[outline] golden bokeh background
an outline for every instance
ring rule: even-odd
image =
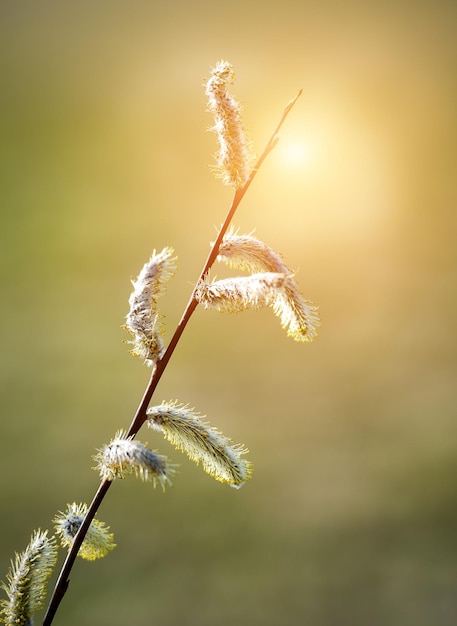
[[[303,87],[303,93],[283,128],[281,142],[265,162],[234,221],[243,232],[251,231],[284,255],[306,297],[320,305],[323,329],[314,344],[300,345],[287,338],[270,310],[227,317],[197,309],[157,391],[156,400],[179,399],[206,414],[213,425],[249,447],[256,472],[239,492],[214,481],[150,431],[139,436],[181,465],[173,487],[162,493],[132,479],[114,484],[98,514],[114,531],[118,548],[99,563],[77,562],[55,624],[113,626],[179,625],[320,626],[452,626],[457,612],[457,446],[456,323],[457,7],[453,1],[338,1],[205,2],[3,0],[0,6],[1,130],[1,273],[2,277],[1,370],[2,435],[0,439],[1,571],[6,572],[12,554],[26,546],[33,528],[51,528],[51,518],[69,502],[90,501],[98,483],[90,456],[120,428],[128,425],[144,390],[149,371],[128,353],[122,328],[131,282],[153,249],[173,245],[179,257],[179,270],[163,303],[169,335],[179,318],[232,195],[209,171],[217,140],[209,132],[203,85],[211,67],[222,57],[234,65],[237,76],[233,91],[244,105],[244,119],[259,153],[288,101]]]

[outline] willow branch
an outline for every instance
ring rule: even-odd
[[[111,481],[105,479],[100,484],[84,519],[74,539],[57,581],[42,624],[44,626],[50,626],[57,610],[69,586],[69,576],[79,550],[91,523],[96,513],[111,485]],[[152,397],[185,328],[197,306],[194,289],[188,303],[163,356],[156,362],[146,389],[127,433],[128,438],[135,436],[147,418],[146,412]],[[242,187],[236,190],[231,204],[223,224],[212,247],[198,279],[196,285],[206,277],[217,257],[221,243],[240,203],[265,159],[278,142],[278,134],[287,116],[302,92],[301,90],[286,106],[277,125],[259,158],[252,169],[248,178]]]

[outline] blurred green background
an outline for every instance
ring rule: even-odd
[[[132,417],[147,382],[148,370],[128,353],[122,328],[131,282],[154,248],[174,246],[181,267],[162,303],[171,335],[232,196],[209,171],[217,141],[208,129],[203,83],[219,58],[232,62],[238,75],[233,91],[245,107],[245,121],[259,153],[288,101],[301,87],[305,91],[285,124],[279,145],[265,163],[234,220],[243,232],[251,231],[284,255],[306,297],[320,305],[323,329],[314,344],[300,345],[287,338],[270,310],[230,317],[197,310],[157,390],[156,403],[169,398],[192,404],[225,433],[248,446],[256,472],[240,492],[216,482],[150,431],[139,437],[181,465],[173,486],[164,493],[132,479],[114,484],[98,514],[114,531],[118,548],[99,563],[78,562],[55,624],[141,625],[362,626],[455,625],[457,610],[457,446],[456,323],[457,5],[451,1],[342,2],[297,0],[240,2],[62,1],[3,0],[0,5],[1,347],[2,435],[0,439],[1,546],[0,570],[6,573],[12,553],[25,547],[34,528],[51,528],[50,519],[69,502],[90,501],[98,483],[90,456]]]

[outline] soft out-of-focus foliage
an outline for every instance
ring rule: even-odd
[[[161,304],[169,333],[179,318],[230,199],[230,191],[213,179],[209,166],[216,147],[202,85],[217,58],[227,58],[237,70],[236,94],[244,106],[244,120],[259,151],[285,103],[303,86],[304,91],[282,132],[282,137],[243,202],[234,224],[283,252],[305,295],[319,304],[322,322],[319,338],[309,346],[290,343],[268,310],[233,316],[196,311],[154,399],[182,398],[212,418],[212,423],[249,447],[255,476],[238,492],[217,484],[182,457],[173,488],[163,493],[131,480],[115,483],[99,514],[115,533],[118,549],[94,564],[78,562],[56,622],[111,624],[219,624],[391,626],[454,625],[456,610],[456,338],[456,142],[457,10],[454,2],[251,2],[218,7],[208,3],[30,2],[4,2],[0,10],[1,142],[0,154],[2,322],[0,475],[2,544],[0,569],[6,573],[12,553],[26,544],[33,528],[50,528],[53,515],[70,501],[88,500],[98,484],[90,460],[95,447],[129,422],[144,389],[148,372],[128,356],[121,327],[128,309],[130,282],[154,249],[172,245],[179,257],[179,270]],[[147,433],[150,446],[174,458],[166,442]]]

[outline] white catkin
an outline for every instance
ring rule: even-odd
[[[162,317],[158,311],[157,304],[158,300],[164,293],[166,284],[172,277],[176,269],[176,257],[173,256],[174,252],[171,247],[166,247],[159,254],[154,251],[150,259],[143,267],[136,280],[132,282],[134,289],[129,299],[130,308],[126,318],[125,328],[134,336],[130,342],[133,346],[131,353],[142,358],[148,365],[152,365],[162,356],[164,348],[162,336],[163,332],[163,324]]]
[[[311,341],[316,337],[320,322],[318,308],[310,301],[303,298],[290,270],[277,252],[260,240],[250,235],[239,235],[232,229],[224,236],[219,250],[218,261],[223,262],[233,269],[238,269],[250,272],[274,272],[286,274],[288,278],[283,289],[279,290],[273,306],[274,313],[280,318],[282,326],[290,337],[297,341]]]
[[[233,83],[234,73],[232,66],[225,61],[221,61],[216,64],[206,85],[206,94],[208,98],[208,110],[214,115],[214,124],[211,130],[217,134],[219,146],[219,152],[217,156],[217,172],[225,184],[238,188],[242,187],[249,176],[252,159],[250,147],[250,143],[247,139],[241,120],[241,108],[239,104],[227,90],[227,85]]]
[[[248,309],[256,310],[265,306],[272,306],[279,293],[284,287],[287,281],[287,275],[269,272],[208,282],[203,281],[197,286],[195,297],[205,308],[213,308],[220,312],[239,312]]]
[[[133,474],[143,480],[152,482],[155,487],[158,482],[165,490],[166,483],[171,484],[171,476],[176,472],[166,457],[151,450],[145,445],[135,439],[127,438],[123,431],[119,431],[111,442],[100,449],[95,459],[98,463],[96,468],[103,480],[113,480],[117,478],[121,479]]]

